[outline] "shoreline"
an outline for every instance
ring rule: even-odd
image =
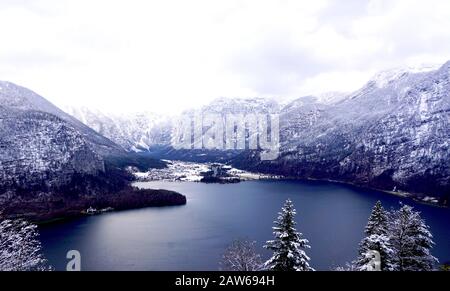
[[[3,211],[1,219],[24,219],[40,225],[51,224],[79,217],[92,215],[87,209],[94,209],[119,211],[154,207],[183,206],[187,204],[187,197],[177,192],[160,189],[143,189],[131,187],[113,194],[104,194],[93,197],[83,197],[77,200],[69,199],[63,199],[60,197],[54,197],[43,200],[37,200],[17,201],[3,206]],[[100,212],[95,214],[101,214]]]
[[[412,193],[401,191],[397,192],[375,188],[365,186],[352,183],[329,179],[300,178],[290,177],[283,177],[278,175],[274,175],[271,177],[255,178],[241,179],[240,182],[263,181],[296,181],[300,182],[305,181],[309,181],[326,182],[359,188],[361,189],[375,191],[387,194],[401,198],[408,199],[412,200],[417,203],[429,206],[446,209],[450,209],[450,206],[442,205],[443,204],[429,202],[419,199]],[[156,182],[186,183],[220,184],[221,185],[231,184],[233,183],[208,183],[200,181],[185,181],[181,180],[159,179],[152,180],[138,180],[133,182],[133,186],[135,183]],[[261,174],[251,173],[251,175],[260,176],[270,176],[266,174]]]
[[[408,199],[410,199],[418,203],[425,205],[441,208],[450,209],[450,206],[447,206],[437,203],[428,202],[417,198],[415,194],[409,192],[401,191],[392,191],[360,185],[348,182],[346,182],[335,180],[327,179],[323,180],[319,179],[295,179],[294,177],[294,180],[308,180],[315,181],[328,182],[356,187],[362,189],[381,192],[387,194],[398,197]],[[432,197],[430,196],[425,196],[428,197]],[[431,198],[435,198],[437,197],[433,197]]]
[[[135,208],[121,209],[116,209],[105,212],[100,212],[93,214],[86,213],[85,209],[79,212],[80,213],[75,213],[72,215],[63,216],[50,219],[46,220],[37,221],[33,221],[31,220],[32,223],[38,225],[36,226],[43,227],[50,226],[61,223],[65,223],[69,221],[74,220],[81,218],[88,217],[100,216],[104,214],[111,213],[120,213],[120,212],[136,210],[150,208],[156,208],[177,207],[181,207],[187,204],[181,205],[182,204],[178,205],[155,206],[147,206]],[[156,190],[154,189],[149,189],[152,190]]]

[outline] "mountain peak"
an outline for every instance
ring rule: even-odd
[[[378,73],[372,78],[371,82],[374,82],[378,88],[383,88],[393,81],[409,76],[411,74],[416,74],[429,72],[438,70],[440,66],[438,65],[434,65],[424,64],[422,65],[399,67],[387,70],[382,71]]]
[[[450,68],[450,60],[448,61],[442,65],[441,70],[444,69],[445,71],[445,69],[449,70]]]
[[[37,111],[51,114],[67,122],[79,132],[83,134],[94,150],[102,155],[107,155],[113,153],[123,153],[124,149],[103,136],[99,134],[92,129],[83,124],[82,122],[71,116],[38,94],[26,88],[10,82],[0,81],[0,105],[7,110],[30,111]]]
[[[0,81],[0,103],[5,106],[12,109],[27,110],[39,110],[48,112],[54,110],[49,102],[34,92],[30,90],[15,84],[11,82],[4,81]]]

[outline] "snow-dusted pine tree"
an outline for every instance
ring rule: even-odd
[[[395,269],[394,261],[393,257],[395,252],[393,250],[389,238],[388,212],[385,211],[380,201],[378,201],[374,207],[365,230],[366,237],[361,242],[359,248],[359,253],[356,265],[357,270],[362,271],[367,271],[377,269],[381,271],[394,271]],[[377,251],[380,256],[380,262],[375,262],[373,256],[373,251]],[[379,263],[379,266],[374,266],[374,264]]]
[[[396,211],[393,211],[391,215],[390,238],[392,244],[395,250],[396,268],[397,271],[430,271],[434,270],[438,260],[431,254],[431,250],[434,244],[432,235],[424,220],[420,216],[420,212],[414,211],[412,207],[405,205]]]
[[[263,262],[261,256],[257,253],[255,248],[256,242],[252,241],[235,240],[227,249],[225,253],[222,258],[220,265],[220,269],[223,271],[259,271],[263,270]]]
[[[39,271],[50,270],[45,259],[42,254],[41,249],[41,245],[38,239],[38,235],[37,226],[29,223],[23,220],[5,220],[0,223],[0,271]]]
[[[380,234],[387,235],[389,231],[388,229],[389,227],[388,221],[389,217],[389,213],[383,208],[381,201],[378,201],[375,205],[369,218],[368,223],[365,230],[366,235]]]
[[[266,248],[273,251],[273,255],[265,264],[265,268],[270,271],[314,271],[309,264],[310,259],[306,254],[304,250],[310,248],[308,240],[303,238],[301,233],[298,233],[295,227],[296,224],[295,219],[296,211],[291,200],[287,200],[284,205],[273,228],[274,232],[275,240],[268,241],[264,248]]]

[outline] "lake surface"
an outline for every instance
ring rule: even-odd
[[[297,209],[298,230],[310,241],[311,249],[306,252],[311,258],[311,265],[318,270],[326,270],[353,260],[357,253],[357,248],[372,208],[377,200],[381,200],[386,209],[399,206],[399,201],[413,206],[420,211],[431,228],[436,245],[432,253],[443,262],[450,261],[450,210],[419,204],[412,201],[387,194],[344,185],[324,182],[272,181],[253,181],[228,185],[193,183],[157,182],[137,183],[138,187],[175,190],[187,196],[188,202],[186,206],[144,209],[109,213],[98,216],[85,217],[61,223],[44,226],[40,229],[44,252],[52,265],[59,270],[65,270],[67,250],[80,250],[82,270],[218,270],[220,258],[225,248],[236,238],[245,238],[257,241],[260,252],[267,259],[270,254],[261,247],[266,240],[272,239],[272,224],[286,198],[292,199]]]

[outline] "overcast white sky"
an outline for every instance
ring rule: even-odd
[[[7,80],[30,88],[57,104],[86,105],[114,111],[131,111],[144,110],[169,112],[200,104],[221,96],[234,97],[260,97],[292,98],[329,91],[352,91],[361,86],[377,71],[399,66],[435,63],[443,63],[450,59],[450,0],[319,0],[267,1],[223,0],[219,1],[175,0],[154,1],[120,0],[0,0],[0,80]]]

